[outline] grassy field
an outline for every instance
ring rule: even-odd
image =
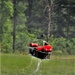
[[[1,58],[1,75],[32,75],[32,72],[35,70],[39,59],[38,58],[34,58],[28,55],[16,54],[0,54]],[[66,55],[64,56],[65,55],[61,56],[56,55],[58,56],[52,55],[51,54],[51,59],[49,60],[43,60],[41,63],[40,67],[38,71],[35,75],[75,75],[75,67],[74,69],[75,65],[74,63],[75,61],[75,56]]]

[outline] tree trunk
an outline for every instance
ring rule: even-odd
[[[16,0],[13,0],[13,8],[14,10],[13,17],[14,15],[13,20],[13,52],[15,52],[16,48],[16,24],[17,20],[16,13],[17,13],[16,10]]]
[[[57,15],[58,13],[57,22],[57,37],[58,37],[62,36],[60,34],[62,33],[61,20],[61,5],[60,0],[58,0],[58,6]]]
[[[29,18],[31,16],[32,12],[32,10],[33,0],[28,0],[28,12]]]
[[[49,10],[48,14],[49,18],[48,29],[48,35],[47,40],[49,43],[50,31],[51,27],[50,29],[51,25],[51,10],[49,6]]]
[[[47,2],[48,6],[48,33],[47,38],[47,42],[49,42],[50,36],[51,32],[50,34],[51,30],[51,19],[52,11],[52,7],[53,3],[52,0],[48,0]]]
[[[3,34],[3,27],[4,19],[3,6],[4,1],[2,0],[1,1],[1,13],[2,11],[1,16],[0,25],[1,23],[0,28],[0,38],[1,36],[0,40],[1,44],[0,45],[0,49],[1,47],[0,52],[2,50],[2,46]]]

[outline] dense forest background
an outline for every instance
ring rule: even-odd
[[[7,53],[16,52],[28,52],[28,44],[34,40],[41,39],[48,41],[53,47],[53,50],[56,55],[56,53],[61,54],[75,54],[75,0],[0,0],[0,44],[1,52]]]

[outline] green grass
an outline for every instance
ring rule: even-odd
[[[32,59],[32,57],[28,55],[16,54],[1,54],[1,75],[28,75],[33,74],[31,73],[35,70],[39,59],[35,58]],[[75,67],[74,69],[75,65],[74,63],[75,59],[75,56],[66,55],[64,56],[59,56],[51,55],[51,59],[49,60],[43,60],[40,66],[40,67],[39,71],[34,75],[75,75],[75,71],[74,73]]]

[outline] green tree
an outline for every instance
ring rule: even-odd
[[[27,8],[27,2],[19,0],[20,1],[16,0],[17,3],[15,4],[16,12],[14,12],[15,14],[13,19],[15,22],[13,22],[17,24],[14,24],[15,28],[15,30],[13,29],[14,34],[15,32],[14,36],[13,40],[14,40],[13,44],[15,47],[15,49],[13,48],[15,50],[20,50],[18,51],[22,52],[26,51],[27,47],[27,46],[29,42],[28,42],[30,38],[29,38],[28,34],[29,34],[27,30],[27,28],[25,24],[26,20],[27,21],[26,17],[27,18],[25,14],[26,13],[24,13]],[[16,17],[16,21],[15,20]],[[15,10],[14,9],[14,11],[15,11]],[[14,38],[15,38],[16,39],[14,39]],[[14,45],[14,43],[15,43],[15,44]],[[15,52],[16,51],[14,51],[14,52]]]
[[[2,49],[1,50],[5,52],[7,52],[11,50],[12,48],[12,34],[11,36],[12,30],[12,25],[10,17],[12,16],[13,8],[13,6],[10,0],[5,1],[7,0],[1,0],[0,3],[1,7],[0,14],[1,12],[0,17],[1,21],[0,19],[1,32],[1,36],[2,38],[1,43]]]

